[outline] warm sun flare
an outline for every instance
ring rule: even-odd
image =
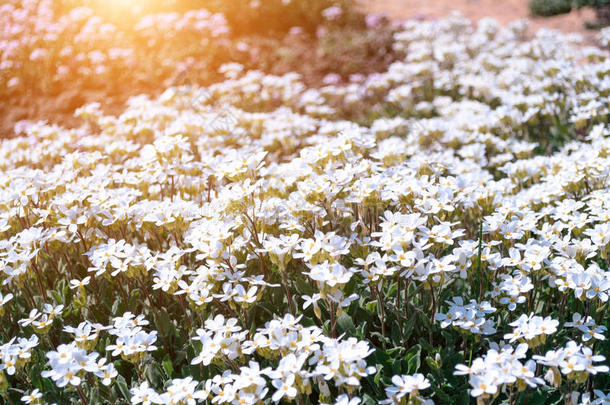
[[[162,8],[171,2],[164,0],[83,0],[83,5],[95,10],[98,15],[108,18],[112,22],[116,23],[133,21],[145,14],[152,13]]]

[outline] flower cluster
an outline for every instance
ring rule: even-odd
[[[430,382],[421,374],[416,374],[412,376],[410,375],[396,376],[392,377],[393,386],[386,388],[386,393],[388,399],[381,403],[395,404],[400,403],[402,398],[409,394],[409,401],[412,403],[418,403],[425,404],[430,402],[417,396],[419,391],[430,387]]]
[[[131,389],[132,399],[131,404],[142,404],[146,405],[153,404],[178,404],[183,403],[188,405],[192,405],[207,398],[209,394],[209,390],[197,390],[198,382],[194,380],[190,377],[182,379],[174,379],[164,392],[160,394],[150,387],[148,382],[144,382],[140,385]]]
[[[561,373],[571,379],[585,381],[589,374],[605,373],[609,371],[608,366],[595,364],[606,359],[601,355],[594,355],[589,347],[584,347],[573,341],[569,341],[565,347],[547,352],[544,356],[536,355],[532,357],[539,364],[551,367],[545,376],[545,379],[556,386],[560,384],[561,380]]]
[[[39,345],[39,339],[37,335],[32,335],[29,339],[23,338],[13,338],[8,342],[0,346],[0,358],[1,362],[0,369],[5,371],[8,375],[14,375],[17,369],[17,368],[22,369],[26,363],[30,361],[32,354],[32,349]]]
[[[137,364],[147,352],[155,351],[157,348],[154,344],[157,339],[157,331],[145,332],[142,327],[149,324],[142,315],[135,317],[131,312],[127,312],[121,317],[114,318],[112,327],[109,329],[109,333],[117,337],[115,344],[106,346],[106,350],[111,351],[112,356],[120,356],[124,359]]]
[[[98,359],[99,353],[95,352],[89,353],[84,349],[77,347],[75,343],[59,345],[56,351],[50,351],[45,355],[48,359],[51,370],[42,371],[41,376],[52,379],[59,387],[64,387],[69,384],[73,386],[79,386],[83,380],[85,373],[91,373],[102,379],[103,385],[110,385],[112,381],[118,374],[112,363],[106,363],[106,359],[102,357]]]
[[[605,340],[605,335],[603,334],[607,331],[607,327],[602,325],[597,325],[592,317],[589,316],[583,317],[580,313],[576,312],[572,314],[572,322],[565,322],[564,325],[566,327],[573,327],[578,329],[582,333],[581,337],[584,343],[592,339]]]
[[[486,320],[484,315],[496,312],[496,308],[492,307],[489,302],[484,301],[479,304],[474,300],[465,305],[461,297],[454,297],[452,301],[446,301],[450,308],[446,314],[440,313],[435,314],[435,320],[440,322],[442,328],[449,326],[458,327],[475,334],[492,335],[496,332],[494,320]]]
[[[513,332],[505,335],[504,338],[509,340],[511,343],[517,340],[527,340],[532,347],[534,347],[545,342],[546,336],[555,333],[560,322],[547,316],[544,319],[540,316],[522,314],[519,318],[510,324],[514,328]]]
[[[543,384],[543,380],[535,375],[536,369],[536,362],[530,359],[523,363],[521,360],[525,359],[528,348],[527,344],[519,344],[516,348],[509,345],[490,349],[484,356],[474,359],[470,366],[460,364],[456,366],[455,375],[468,375],[470,384],[472,388],[471,395],[475,397],[481,397],[485,398],[496,397],[499,393],[501,387],[526,386],[535,387],[540,384]]]

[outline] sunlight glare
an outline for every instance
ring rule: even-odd
[[[157,12],[168,2],[164,0],[91,0],[83,2],[87,6],[95,10],[97,13],[106,17],[111,21],[116,23],[125,22],[132,22],[143,15]]]

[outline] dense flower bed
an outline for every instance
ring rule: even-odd
[[[205,10],[194,10],[183,13],[169,13],[143,16],[130,30],[121,29],[102,17],[93,9],[85,7],[74,7],[64,14],[59,14],[51,0],[26,0],[14,4],[10,2],[0,5],[0,76],[2,80],[0,87],[0,96],[24,93],[58,93],[68,81],[71,86],[87,88],[105,85],[110,82],[121,84],[139,77],[133,73],[141,73],[147,65],[162,69],[162,58],[172,53],[160,53],[165,49],[158,44],[162,32],[165,45],[177,46],[173,38],[179,37],[185,47],[197,46],[211,55],[219,52],[217,48],[226,47],[229,28],[223,15],[211,13]],[[163,61],[167,64],[181,62],[180,53],[174,52],[175,59]]]
[[[118,117],[104,116],[94,103],[77,111],[89,124],[80,130],[40,124],[24,128],[21,137],[0,142],[0,269],[2,273],[1,394],[16,402],[172,404],[217,403],[245,404],[281,402],[347,404],[509,402],[607,403],[608,315],[610,220],[608,97],[610,62],[607,52],[585,47],[555,32],[539,32],[533,40],[523,41],[523,21],[501,30],[489,19],[475,26],[458,17],[436,22],[408,22],[395,41],[408,57],[382,73],[345,87],[306,88],[295,74],[271,76],[232,64],[222,67],[227,81],[204,88],[174,87],[153,100],[143,96],[132,99],[126,112]]]
[[[345,81],[351,76],[386,70],[390,63],[399,59],[400,55],[392,51],[393,35],[397,28],[385,17],[377,15],[364,16],[349,6],[351,0],[294,0],[287,2],[266,0],[263,4],[242,0],[144,0],[127,2],[120,0],[10,0],[0,3],[0,138],[14,136],[13,125],[22,121],[44,120],[74,128],[82,123],[72,115],[75,109],[91,102],[100,102],[104,111],[114,114],[124,111],[124,103],[129,97],[140,94],[159,95],[166,87],[190,83],[209,84],[223,78],[216,73],[221,65],[228,62],[238,62],[248,68],[276,74],[298,71],[307,85],[320,85],[328,73],[333,77]],[[268,23],[271,18],[281,25]],[[304,60],[303,53],[311,56]]]

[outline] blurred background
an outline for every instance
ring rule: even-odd
[[[596,8],[602,13],[607,13],[609,0],[470,0],[363,0],[366,9],[371,12],[387,12],[398,18],[408,18],[414,15],[430,18],[437,18],[442,17],[452,10],[457,10],[469,19],[476,21],[484,17],[491,16],[503,24],[525,17],[529,18],[533,29],[546,28],[557,29],[567,32],[579,32],[589,38],[594,35],[586,28],[592,28],[597,24]],[[607,16],[601,19],[608,20]]]
[[[388,65],[404,56],[392,49],[393,35],[405,19],[438,19],[456,10],[473,21],[489,16],[496,18],[502,24],[525,17],[531,18],[532,31],[544,27],[582,34],[587,44],[596,44],[596,28],[606,25],[610,17],[610,0],[130,0],[0,0],[0,136],[12,136],[15,126],[41,120],[73,127],[80,123],[72,114],[77,107],[96,101],[108,113],[120,113],[129,97],[139,94],[157,95],[170,85],[203,85],[223,79],[217,72],[222,63],[236,62],[248,69],[256,69],[272,74],[299,73],[307,85],[316,86],[361,80],[365,75],[386,70]]]

